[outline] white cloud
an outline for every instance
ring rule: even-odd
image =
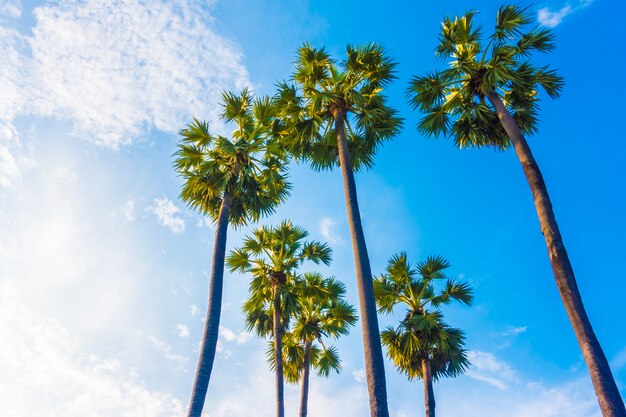
[[[174,350],[172,346],[153,335],[148,336],[148,341],[167,359],[177,364],[180,370],[186,370],[185,367],[188,361],[188,358],[178,354],[174,352]]]
[[[190,305],[190,312],[193,317],[195,317],[199,315],[201,311],[199,307],[195,305]]]
[[[0,186],[9,186],[15,178],[19,177],[21,172],[18,167],[17,162],[15,158],[7,146],[0,144]]]
[[[531,396],[518,404],[515,411],[510,415],[513,417],[558,417],[562,416],[575,417],[601,417],[597,401],[589,383],[588,378],[569,382],[560,386],[552,387],[546,387],[542,384],[538,384],[529,388]]]
[[[80,339],[72,334],[58,321],[37,313],[23,303],[23,296],[16,285],[6,280],[0,283],[0,338],[4,341],[0,346],[0,387],[0,400],[3,416],[12,417],[51,416],[77,417],[81,416],[100,417],[118,416],[123,417],[145,416],[158,417],[182,417],[185,408],[180,401],[170,395],[151,391],[116,358],[109,358],[86,353]]]
[[[319,222],[319,231],[323,238],[330,243],[343,243],[342,239],[336,232],[335,227],[337,223],[333,218],[327,217],[323,217]]]
[[[543,8],[538,11],[538,20],[540,24],[549,27],[555,27],[560,24],[565,17],[572,13],[572,7],[568,4],[562,8],[558,11],[552,12],[547,8]]]
[[[221,110],[217,103],[223,89],[240,89],[249,84],[247,71],[242,63],[242,54],[237,46],[217,33],[208,3],[200,0],[52,0],[33,10],[35,25],[24,35],[12,29],[0,26],[0,148],[0,185],[6,185],[19,176],[19,134],[13,122],[19,117],[50,117],[70,122],[74,136],[114,149],[142,137],[153,128],[174,133],[193,117],[216,121]],[[20,13],[19,1],[11,0],[0,6],[0,14],[17,17]]]
[[[517,327],[513,326],[507,326],[505,330],[502,332],[502,336],[513,336],[526,332],[528,328],[528,326],[521,326]]]
[[[0,16],[4,15],[13,18],[19,18],[22,12],[21,9],[21,4],[20,0],[3,0],[4,4],[0,5]]]
[[[25,68],[20,52],[24,44],[23,38],[17,31],[3,27],[0,23],[0,91],[3,91],[0,95],[0,186],[8,186],[22,174],[19,165],[19,156],[23,153],[19,143],[17,130],[11,121],[18,115],[18,109],[24,105],[25,99],[21,90],[23,85],[27,85],[28,81],[24,80],[22,76]],[[8,7],[4,5],[3,10]]]
[[[361,383],[365,382],[366,376],[365,371],[364,369],[360,369],[352,372],[352,375],[355,380],[360,383]]]
[[[219,329],[220,338],[226,342],[235,342],[238,344],[245,344],[249,342],[254,336],[252,333],[244,331],[236,332],[220,324]]]
[[[209,229],[213,229],[214,228],[214,224],[213,223],[208,217],[200,217],[197,222],[196,225],[200,228],[205,227]]]
[[[163,198],[158,198],[154,200],[154,205],[147,209],[154,214],[161,225],[170,229],[171,233],[178,234],[184,232],[185,228],[185,220],[181,217],[175,215],[181,211],[172,201],[165,197]]]
[[[471,350],[466,353],[471,364],[471,366],[467,373],[468,376],[474,379],[485,382],[499,389],[507,389],[510,383],[517,380],[515,371],[505,362],[497,359],[492,353]]]
[[[77,175],[70,167],[64,166],[58,166],[60,167],[55,167],[52,173],[52,176],[57,179],[67,182],[73,182],[78,179]]]
[[[246,417],[250,416],[273,417],[275,407],[274,374],[269,370],[262,348],[251,354],[244,363],[237,364],[232,360],[227,372],[231,375],[235,375],[234,382],[226,386],[218,384],[208,393],[206,408],[207,417]],[[369,414],[367,391],[365,384],[357,384],[333,373],[329,378],[322,378],[312,373],[310,382],[309,401],[309,416],[333,416],[338,414],[344,417],[361,417]],[[285,415],[298,415],[298,411],[300,391],[298,386],[286,384],[285,389]],[[219,377],[220,370],[217,366],[215,378]],[[415,399],[411,397],[411,403],[415,404]],[[245,391],[245,395],[240,394]]]
[[[537,15],[539,24],[552,28],[557,26],[568,16],[574,12],[581,9],[586,7],[592,4],[594,0],[579,0],[577,5],[573,7],[569,4],[567,4],[558,11],[552,11],[546,7],[539,10]]]
[[[129,199],[120,207],[120,211],[129,222],[131,222],[135,220],[135,203],[133,199]]]
[[[185,338],[190,336],[189,328],[187,325],[183,324],[179,324],[176,326],[178,333],[179,337]]]

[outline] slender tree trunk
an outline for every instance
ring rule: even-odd
[[[354,255],[359,299],[365,359],[365,364],[371,415],[373,417],[388,417],[386,385],[384,366],[373,286],[370,263],[360,217],[355,180],[345,132],[344,115],[340,110],[335,115],[335,125],[337,136],[339,157],[344,184],[344,190]]]
[[[432,373],[431,368],[430,359],[427,358],[422,360],[422,376],[424,387],[424,395],[425,413],[426,417],[435,417],[435,400],[434,395]]]
[[[221,311],[223,285],[224,265],[228,226],[228,220],[232,203],[232,196],[225,192],[217,220],[211,275],[209,286],[208,308],[198,364],[193,388],[191,401],[187,417],[200,417],[203,409],[212,369],[216,352]]]
[[[534,202],[548,250],[553,272],[560,295],[573,328],[587,365],[603,416],[608,417],[626,417],[626,410],[604,353],[599,343],[586,313],[569,258],[562,240],[543,177],[527,143],[521,131],[497,94],[492,92],[486,96],[494,107],[501,122],[512,142],[533,195]]]
[[[301,395],[300,410],[299,417],[306,417],[308,410],[308,402],[309,380],[310,369],[311,355],[312,342],[307,341],[305,347],[305,354],[304,358],[302,379],[301,390]]]
[[[281,318],[280,291],[280,287],[275,285],[273,302],[274,308],[273,317],[274,339],[274,350],[276,361],[275,375],[276,397],[276,417],[284,417],[284,393],[283,370],[283,360],[282,347],[283,328]]]

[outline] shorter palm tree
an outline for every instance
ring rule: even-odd
[[[276,227],[264,226],[254,230],[251,236],[247,236],[241,247],[233,250],[227,259],[230,270],[252,274],[249,290],[249,296],[242,308],[245,315],[246,326],[249,331],[254,331],[259,337],[273,337],[274,356],[279,359],[275,361],[276,406],[276,417],[284,417],[283,338],[284,330],[289,324],[290,318],[297,315],[301,308],[297,301],[297,289],[298,270],[305,261],[330,265],[332,251],[327,244],[316,241],[305,241],[309,234],[305,229],[293,225],[290,221],[286,220]]]
[[[349,328],[357,322],[356,309],[345,300],[346,289],[344,284],[333,277],[325,278],[320,273],[306,273],[296,280],[295,288],[298,305],[297,315],[293,317],[293,328],[285,335],[283,353],[284,371],[285,381],[292,383],[301,383],[301,398],[299,416],[306,417],[308,410],[309,377],[311,368],[315,369],[320,376],[327,377],[331,371],[340,372],[341,368],[341,363],[337,350],[334,346],[324,344],[324,338],[336,339],[349,333]],[[268,358],[271,364],[275,366],[274,349],[268,349]]]
[[[445,324],[440,307],[455,300],[466,305],[471,305],[473,297],[471,289],[468,284],[446,277],[444,272],[450,265],[443,257],[429,257],[426,261],[418,263],[414,269],[410,264],[405,253],[399,253],[390,259],[385,273],[374,279],[374,290],[379,312],[390,313],[398,303],[408,307],[405,316],[396,329],[390,325],[381,333],[382,343],[387,349],[387,354],[398,370],[407,375],[410,380],[417,378],[423,380],[426,417],[435,417],[435,400],[432,382],[444,377],[455,377],[464,373],[470,365],[464,349],[464,332]],[[447,280],[442,290],[436,290],[436,280]]]

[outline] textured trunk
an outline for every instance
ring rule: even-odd
[[[274,350],[276,361],[275,375],[276,395],[276,417],[284,417],[284,393],[283,370],[282,338],[283,334],[283,328],[281,320],[280,290],[280,286],[275,286],[273,304],[274,308],[273,317],[274,339]]]
[[[225,254],[228,228],[228,220],[232,202],[232,196],[225,192],[217,221],[211,275],[209,286],[209,293],[207,314],[202,342],[189,410],[188,417],[200,417],[203,409],[215,356],[221,311]]]
[[[521,131],[498,96],[492,92],[486,96],[494,107],[501,122],[512,142],[533,195],[534,202],[548,250],[551,263],[558,290],[573,328],[589,371],[602,413],[604,417],[626,417],[626,409],[612,374],[607,360],[594,332],[583,305],[572,267],[561,236],[543,177],[527,143]]]
[[[372,277],[368,255],[361,222],[356,189],[351,159],[346,138],[343,113],[339,111],[335,115],[335,125],[337,136],[339,157],[343,179],[348,219],[353,247],[362,326],[366,373],[371,415],[373,417],[388,417],[386,385],[384,367],[373,287]]]
[[[434,396],[432,374],[430,361],[428,358],[422,360],[422,372],[424,388],[424,395],[425,413],[426,417],[435,417],[435,400]]]
[[[304,358],[302,379],[301,392],[300,412],[299,415],[301,417],[306,417],[308,410],[308,402],[309,380],[312,342],[308,341],[305,346],[305,354]]]

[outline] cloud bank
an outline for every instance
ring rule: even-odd
[[[31,33],[23,34],[0,23],[0,109],[0,185],[7,185],[19,175],[18,156],[20,152],[16,122],[21,117],[48,117],[68,122],[73,135],[113,149],[133,142],[154,128],[167,132],[175,132],[193,116],[215,120],[220,110],[216,104],[223,89],[239,89],[249,84],[247,71],[242,62],[242,54],[238,47],[215,31],[209,7],[202,0],[54,0],[32,10],[35,22]],[[14,1],[2,6],[0,12],[9,18],[22,15],[19,2]]]

